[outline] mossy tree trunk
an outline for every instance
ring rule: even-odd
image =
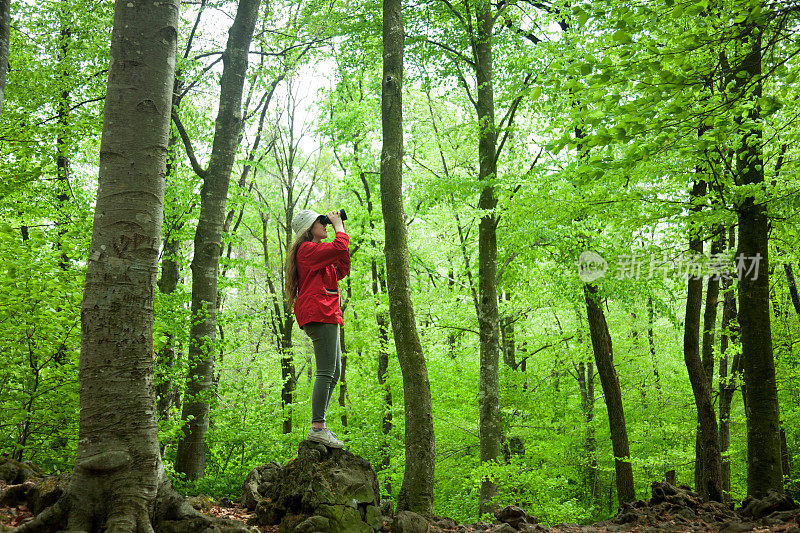
[[[737,256],[744,259],[745,268],[740,272],[738,291],[742,354],[745,387],[743,391],[747,418],[747,493],[757,498],[765,497],[769,490],[782,491],[782,476],[779,411],[772,344],[769,305],[769,263],[768,244],[769,222],[765,203],[757,201],[754,195],[748,195],[737,206],[739,229]],[[736,158],[737,185],[763,187],[764,181],[760,109],[758,102],[762,96],[762,37],[765,27],[753,20],[746,20],[742,29],[741,44],[746,51],[736,70],[734,78],[744,106],[748,108],[746,121],[741,118],[737,120],[742,136]]]
[[[403,380],[405,423],[405,473],[398,500],[398,509],[427,514],[432,513],[435,458],[431,395],[427,368],[417,330],[411,294],[406,227],[403,203],[402,184],[403,136],[402,92],[404,33],[400,0],[383,0],[382,132],[383,142],[381,158],[381,201],[385,230],[385,249],[390,318]]]

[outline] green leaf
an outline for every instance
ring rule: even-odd
[[[631,35],[627,32],[625,30],[619,29],[612,36],[614,40],[624,44],[630,43],[632,40]]]

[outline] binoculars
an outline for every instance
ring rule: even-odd
[[[329,218],[325,215],[320,215],[319,219],[320,223],[324,225],[331,224],[331,222]],[[340,209],[339,212],[342,221],[348,220],[344,209]]]

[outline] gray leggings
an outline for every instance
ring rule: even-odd
[[[304,325],[303,329],[313,342],[316,364],[315,380],[312,391],[312,422],[324,423],[328,405],[341,371],[341,354],[339,332],[340,325],[332,323],[311,322]]]

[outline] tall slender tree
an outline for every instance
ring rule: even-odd
[[[588,320],[595,361],[605,399],[609,422],[615,466],[617,494],[619,503],[635,501],[635,491],[627,430],[618,375],[614,366],[612,342],[604,312],[600,304],[598,287],[592,283],[587,283],[583,286]]]
[[[382,100],[381,108],[383,144],[381,158],[381,202],[385,231],[385,252],[390,316],[403,382],[405,421],[405,473],[398,500],[398,508],[428,514],[432,512],[434,489],[435,450],[430,386],[425,358],[417,331],[411,294],[406,227],[403,203],[402,178],[403,144],[402,84],[403,76],[404,33],[401,0],[383,0],[383,55]]]
[[[693,392],[698,415],[699,427],[699,437],[698,441],[701,457],[696,489],[704,498],[716,501],[722,501],[721,479],[721,461],[718,442],[718,426],[711,393],[711,383],[703,367],[700,350],[700,328],[703,282],[702,276],[690,274],[688,281],[686,310],[684,326],[684,358]],[[692,208],[695,212],[701,211],[700,199],[706,193],[706,182],[698,178],[693,185],[691,196],[695,204]],[[696,229],[691,232],[689,250],[701,256],[704,250],[702,236]]]
[[[219,109],[216,121],[213,145],[207,169],[200,168],[187,134],[179,120],[175,122],[187,149],[194,170],[203,180],[201,191],[200,213],[194,240],[194,256],[191,264],[192,278],[192,294],[188,378],[182,413],[184,425],[176,456],[175,469],[190,479],[202,478],[205,468],[205,436],[208,428],[210,396],[214,381],[214,357],[213,344],[216,338],[219,259],[222,253],[222,232],[226,216],[226,206],[230,177],[237,150],[242,123],[242,96],[250,46],[261,0],[240,0],[222,57],[223,69],[220,85]]]
[[[744,259],[738,289],[742,355],[745,386],[744,393],[747,415],[747,480],[748,494],[757,497],[764,497],[770,489],[781,491],[783,486],[781,456],[779,412],[771,333],[769,302],[769,263],[768,244],[769,222],[765,203],[751,194],[746,196],[736,205],[739,227],[737,257]],[[741,135],[736,158],[737,185],[760,188],[764,186],[764,178],[760,108],[758,103],[762,96],[762,39],[766,28],[758,15],[748,16],[741,26],[741,47],[744,51],[733,76],[740,100],[747,110],[745,119],[739,115],[737,121]]]

